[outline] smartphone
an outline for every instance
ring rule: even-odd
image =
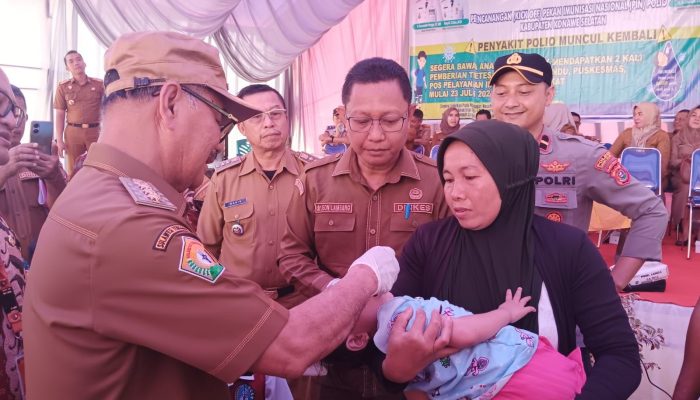
[[[30,143],[38,143],[38,150],[46,154],[51,155],[52,153],[53,129],[53,125],[51,121],[32,121],[30,125]]]

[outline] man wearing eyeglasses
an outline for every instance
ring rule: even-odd
[[[47,217],[51,206],[66,185],[66,177],[56,155],[45,154],[38,150],[36,143],[20,143],[24,132],[27,119],[25,97],[19,88],[12,86],[12,91],[15,96],[17,104],[22,111],[20,116],[17,120],[17,126],[12,132],[9,160],[5,165],[0,166],[0,212],[14,231],[20,243],[23,257],[27,262],[31,262],[31,256],[35,247],[41,228]]]
[[[407,72],[393,60],[374,58],[358,62],[348,73],[342,89],[342,100],[346,108],[346,124],[350,141],[350,149],[344,153],[322,159],[309,165],[287,212],[287,230],[283,239],[279,267],[283,275],[309,297],[322,293],[344,276],[353,259],[374,245],[390,246],[399,253],[405,243],[419,225],[447,216],[448,211],[434,160],[405,148],[409,117],[414,114],[415,105],[410,104],[412,92]],[[321,399],[390,399],[401,397],[386,393],[370,372],[363,368],[347,368],[332,364],[326,377],[321,377]]]
[[[251,145],[252,151],[248,154],[225,161],[217,170],[212,177],[199,219],[197,232],[202,242],[225,265],[230,265],[233,273],[238,276],[258,283],[272,299],[289,308],[300,303],[306,298],[283,278],[277,267],[280,240],[286,227],[285,214],[297,180],[303,171],[305,164],[313,159],[311,155],[291,151],[288,144],[290,129],[285,103],[280,93],[267,85],[256,84],[244,87],[237,96],[254,107],[265,111],[239,124],[239,129]]]
[[[120,36],[105,53],[105,99],[103,129],[99,141],[93,144],[82,167],[54,205],[40,235],[23,310],[28,399],[231,399],[227,385],[246,371],[287,377],[300,375],[307,366],[337,347],[370,296],[388,291],[398,275],[398,264],[391,249],[374,247],[349,270],[347,277],[327,292],[288,311],[268,297],[256,283],[237,277],[210,253],[186,224],[184,190],[200,184],[207,156],[226,135],[233,123],[246,120],[262,112],[229,93],[217,50],[200,40],[172,32],[141,32]]]
[[[71,79],[65,80],[58,84],[54,100],[55,120],[54,119],[55,135],[59,157],[66,157],[66,166],[68,173],[72,176],[75,159],[89,149],[91,144],[97,141],[99,134],[101,104],[104,91],[104,86],[102,80],[87,76],[85,69],[86,65],[80,53],[75,50],[69,50],[64,57],[64,63],[71,75]]]

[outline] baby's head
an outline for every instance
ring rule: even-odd
[[[377,331],[377,314],[381,306],[393,299],[392,293],[386,293],[382,295],[370,298],[352,329],[346,340],[346,346],[348,350],[355,351],[360,351],[366,347],[370,338]]]

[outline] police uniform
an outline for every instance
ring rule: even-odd
[[[667,225],[667,213],[662,201],[655,194],[632,177],[615,156],[598,143],[580,137],[559,132],[552,132],[545,129],[540,140],[540,164],[536,184],[536,213],[551,220],[575,226],[588,232],[593,201],[604,204],[620,212],[632,220],[632,225],[621,255],[629,257],[651,260],[661,260],[661,242]]]
[[[296,189],[295,182],[300,176],[306,163],[316,159],[305,153],[297,153],[286,148],[280,164],[272,179],[268,178],[260,165],[252,154],[246,155],[225,161],[216,171],[212,177],[199,219],[197,231],[202,243],[227,266],[234,275],[257,282],[269,296],[288,308],[301,303],[306,298],[283,278],[277,266],[280,242],[286,226],[285,214],[293,193]]]
[[[66,165],[68,173],[72,175],[74,162],[76,158],[87,150],[91,144],[97,141],[99,134],[101,104],[104,92],[103,80],[88,77],[86,83],[82,85],[74,78],[60,82],[57,88],[54,103],[54,109],[66,111],[65,118],[64,138],[66,157]]]
[[[0,189],[0,215],[4,216],[9,226],[17,236],[23,257],[27,262],[30,258],[30,251],[36,244],[41,228],[49,214],[48,201],[49,195],[56,196],[66,187],[66,178],[63,171],[59,166],[50,176],[43,179],[33,172],[23,168],[16,174],[8,178],[4,185]]]
[[[4,219],[0,216],[0,240],[2,251],[0,251],[0,293],[0,303],[3,309],[0,320],[0,350],[2,354],[0,358],[0,397],[4,399],[22,399],[22,381],[20,377],[21,373],[18,368],[23,366],[23,350],[22,309],[25,286],[24,263],[19,247],[19,241]]]
[[[288,312],[265,295],[256,284],[237,277],[210,254],[186,225],[184,197],[146,165],[111,146],[97,143],[93,145],[81,173],[75,176],[54,205],[41,233],[34,258],[30,286],[24,309],[28,382],[42,382],[28,387],[32,398],[225,399],[229,396],[226,382],[233,382],[256,361],[286,323]]]

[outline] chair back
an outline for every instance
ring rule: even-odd
[[[425,146],[423,145],[417,145],[412,151],[419,154],[424,155],[425,155]]]
[[[659,196],[661,195],[661,154],[659,150],[655,148],[628,147],[624,149],[621,155],[621,163],[627,169],[631,175]]]
[[[433,146],[430,152],[430,158],[434,160],[437,160],[439,145],[434,145],[436,146]]]
[[[328,155],[340,153],[344,153],[347,149],[347,145],[342,143],[340,144],[326,144],[324,147],[324,153]]]

